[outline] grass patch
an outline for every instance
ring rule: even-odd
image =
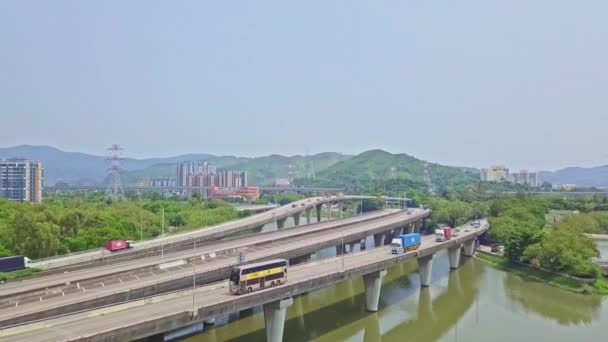
[[[604,295],[608,295],[608,280],[601,278],[597,278],[592,284],[592,286],[596,292],[596,293]]]
[[[591,293],[608,295],[608,283],[605,279],[599,278],[589,285],[580,282],[574,279],[544,271],[535,269],[522,265],[512,263],[502,257],[478,252],[477,257],[485,261],[500,270],[514,274],[528,280],[540,282],[566,290],[578,293],[591,294]]]
[[[37,268],[27,268],[29,269],[25,269],[11,272],[0,272],[0,282],[5,282],[9,280],[14,279],[26,277],[33,275],[33,274],[41,271],[41,269]]]

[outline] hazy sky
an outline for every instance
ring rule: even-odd
[[[298,154],[337,151],[350,154],[376,148],[408,153],[423,159],[454,165],[482,166],[492,163],[505,163],[513,168],[554,169],[562,166],[608,164],[608,2],[545,0],[286,1],[7,1],[0,1],[0,147],[22,144],[50,144],[66,150],[102,154],[109,143],[123,144],[129,157],[167,156],[191,152],[253,156],[272,154]]]

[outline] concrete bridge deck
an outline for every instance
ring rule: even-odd
[[[217,258],[223,258],[227,254],[233,254],[235,249],[242,248],[249,250],[254,247],[264,246],[269,243],[297,237],[303,238],[307,235],[352,224],[370,221],[398,213],[400,210],[381,210],[340,220],[334,220],[308,225],[304,225],[273,232],[261,233],[244,237],[219,240],[212,245],[206,245],[177,252],[149,258],[130,260],[114,264],[77,270],[64,273],[54,273],[44,276],[9,282],[0,286],[0,308],[3,299],[20,294],[32,292],[37,290],[60,289],[67,283],[95,283],[103,281],[110,276],[119,277],[132,277],[134,273],[141,273],[158,270],[160,264],[166,264],[194,257],[206,256],[206,260],[213,261],[211,256],[214,252]],[[412,210],[413,215],[417,215],[416,210]]]
[[[135,248],[123,252],[111,253],[101,248],[93,250],[74,253],[67,255],[46,258],[32,261],[32,266],[44,269],[58,268],[80,263],[91,262],[111,258],[120,258],[129,255],[139,255],[149,256],[150,250],[159,252],[161,248],[177,248],[181,246],[190,244],[194,239],[198,243],[220,239],[242,231],[258,228],[269,223],[276,222],[280,226],[289,217],[297,217],[298,222],[303,211],[309,224],[311,221],[312,210],[317,209],[317,221],[320,221],[320,212],[321,206],[330,203],[342,203],[346,201],[356,201],[375,198],[370,196],[342,195],[344,196],[320,197],[308,198],[241,219],[209,227],[202,227],[196,230],[138,242],[135,243]]]
[[[28,288],[38,288],[45,283],[38,283],[36,279],[20,285],[15,284],[3,292],[5,296],[1,309],[0,327],[4,327],[27,322],[119,303],[190,287],[192,283],[193,270],[192,265],[196,262],[197,283],[206,283],[226,278],[236,262],[235,254],[228,253],[200,261],[200,254],[196,253],[189,258],[174,261],[184,261],[171,265],[163,269],[146,270],[140,273],[126,275],[118,278],[114,277],[100,278],[56,288],[44,289],[38,292],[23,294],[22,290]],[[365,220],[359,217],[348,219],[354,222],[340,228],[323,229],[295,238],[289,238],[292,229],[281,232],[287,238],[273,239],[271,234],[254,238],[268,243],[249,249],[247,257],[250,262],[275,258],[295,258],[309,255],[324,248],[359,241],[371,235],[382,233],[396,229],[400,230],[409,225],[414,230],[414,224],[421,226],[420,221],[429,215],[429,210],[412,209]],[[62,277],[58,276],[48,280],[46,284],[56,283]],[[242,243],[239,239],[233,243]]]
[[[363,276],[366,289],[367,311],[377,311],[382,277],[388,267],[416,258],[419,264],[422,286],[428,285],[432,263],[432,253],[448,248],[451,268],[459,267],[458,259],[463,245],[465,255],[472,255],[475,239],[489,228],[487,222],[483,221],[480,229],[471,228],[451,240],[443,242],[435,242],[433,236],[426,236],[420,249],[400,255],[391,255],[389,247],[382,247],[367,251],[289,267],[289,280],[287,284],[248,294],[237,296],[229,294],[226,282],[199,287],[193,294],[192,290],[184,290],[165,296],[164,300],[157,297],[133,303],[92,311],[67,316],[6,329],[0,331],[0,341],[127,341],[159,334],[227,313],[246,309],[264,304],[267,334],[267,340],[273,342],[282,340],[282,327],[285,317],[285,308],[291,304],[291,297],[334,284],[348,277]]]

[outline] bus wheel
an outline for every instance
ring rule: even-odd
[[[276,286],[275,285],[275,283],[273,280],[270,285],[272,287]]]
[[[250,293],[254,290],[250,287],[248,287],[247,290],[248,293]]]
[[[276,284],[279,285],[281,285],[281,281],[279,280],[277,280]]]

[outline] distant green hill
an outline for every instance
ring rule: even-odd
[[[296,181],[300,184],[308,186],[341,187],[351,190],[376,191],[383,191],[386,186],[387,192],[396,195],[405,191],[444,191],[450,189],[457,190],[476,185],[480,180],[473,170],[469,171],[462,168],[445,166],[433,163],[429,163],[406,154],[393,154],[380,150],[371,150],[335,164],[317,173],[315,180],[301,178]],[[425,164],[428,177],[430,182],[425,181]]]
[[[295,177],[307,177],[307,163],[311,163],[316,172],[323,170],[341,161],[347,160],[352,157],[337,153],[327,152],[306,157],[304,156],[293,156],[289,157],[276,155],[262,157],[250,158],[227,156],[218,157],[214,156],[209,156],[206,160],[216,164],[218,168],[248,171],[249,179],[249,183],[257,185],[270,185],[274,184],[276,178],[286,178],[289,171],[289,164],[291,163],[293,172]],[[142,170],[129,171],[121,174],[121,178],[123,185],[148,185],[150,179],[156,177],[176,177],[176,163],[163,163],[148,167]],[[110,181],[107,177],[104,183]]]

